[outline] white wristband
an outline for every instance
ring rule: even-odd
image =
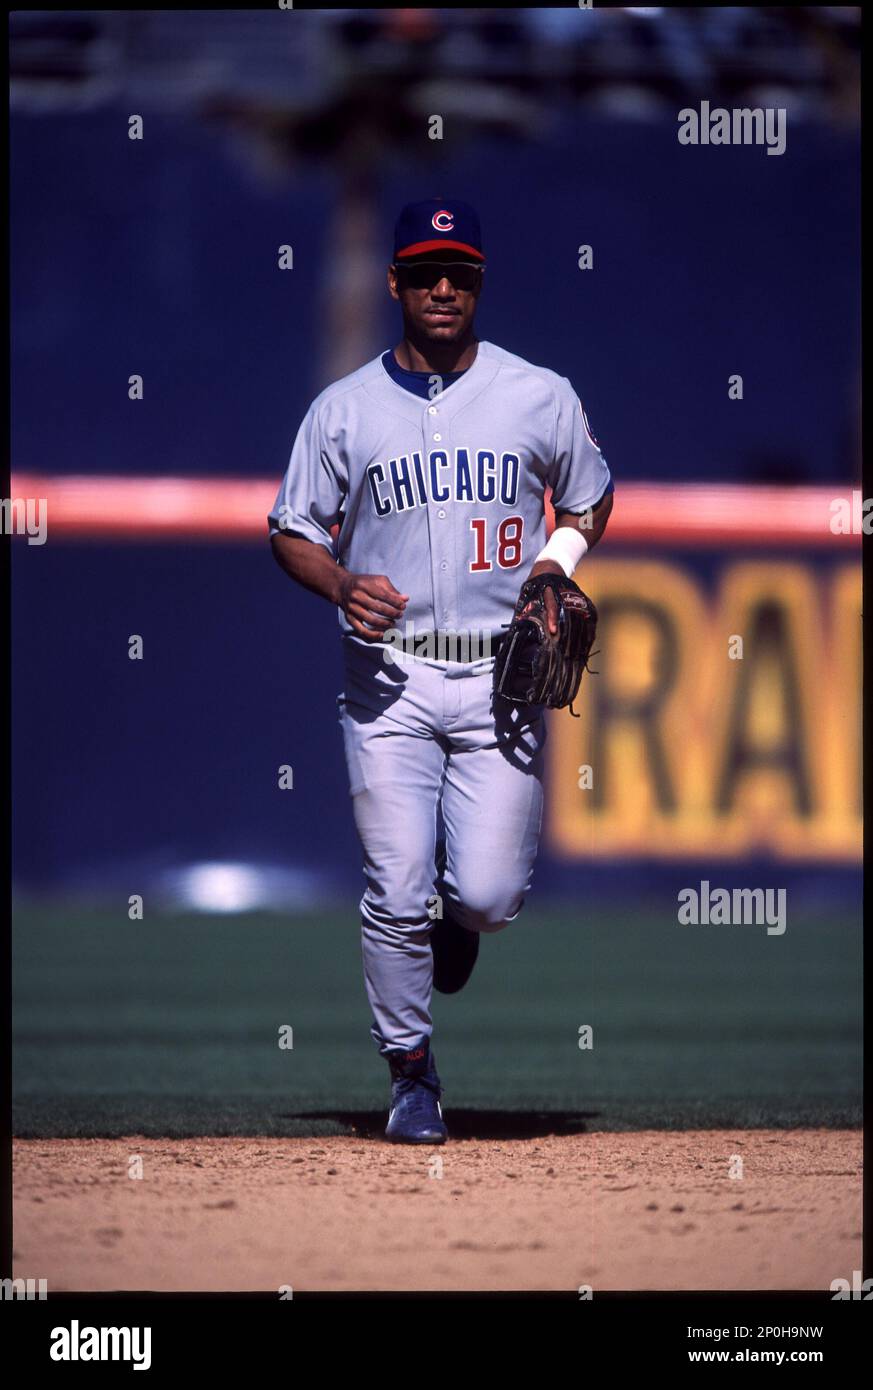
[[[552,561],[559,564],[567,578],[571,578],[582,558],[589,548],[586,538],[576,528],[564,526],[555,528],[548,542],[536,557],[534,564],[543,561]]]

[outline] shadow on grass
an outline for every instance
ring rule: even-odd
[[[583,1133],[588,1129],[587,1121],[599,1118],[599,1111],[545,1112],[519,1112],[492,1110],[447,1108],[442,1112],[452,1139],[493,1139],[520,1140]],[[387,1116],[386,1109],[375,1111],[311,1111],[281,1114],[280,1120],[331,1122],[366,1138],[383,1137]]]

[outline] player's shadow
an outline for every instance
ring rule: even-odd
[[[536,713],[529,707],[515,705],[500,697],[494,695],[491,708],[494,719],[495,740],[505,760],[523,772],[528,773],[542,766],[542,751],[545,740],[546,727],[542,718],[543,706],[535,707]]]
[[[523,1140],[583,1133],[588,1131],[588,1121],[598,1118],[598,1111],[540,1111],[518,1112],[495,1110],[446,1108],[443,1114],[452,1139],[502,1140]],[[357,1136],[369,1138],[383,1138],[387,1116],[383,1109],[376,1111],[310,1111],[281,1115],[281,1119],[292,1119],[298,1123],[308,1121],[330,1121],[349,1129]]]

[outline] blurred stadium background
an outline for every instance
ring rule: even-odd
[[[311,1027],[341,1049],[367,1027],[354,940],[361,875],[334,707],[342,676],[333,612],[283,579],[269,556],[265,519],[301,418],[316,391],[397,341],[396,313],[383,287],[394,215],[405,200],[448,192],[479,207],[489,265],[478,334],[571,378],[616,478],[615,520],[585,574],[604,615],[600,676],[586,683],[583,720],[553,719],[547,826],[526,920],[552,924],[553,976],[530,932],[505,947],[491,1023],[532,968],[543,989],[529,1015],[527,1064],[541,1081],[549,1051],[530,1051],[564,986],[569,1020],[581,1020],[577,988],[616,1000],[615,1029],[631,1052],[611,1058],[651,1096],[677,1085],[692,1109],[720,1040],[733,1036],[740,1053],[721,1052],[725,1097],[753,1072],[764,1118],[857,1100],[861,819],[860,536],[832,530],[833,502],[860,489],[859,272],[859,7],[761,7],[480,10],[21,12],[11,15],[12,498],[48,498],[48,544],[13,544],[13,754],[19,1092],[26,1129],[38,1094],[123,1091],[131,1076],[203,1095],[223,1067],[212,1042],[196,1085],[193,1037],[249,970],[237,1040],[262,1027],[264,975],[299,983],[298,1011],[323,986]],[[676,892],[705,878],[727,886],[789,886],[789,932],[747,951],[711,941],[697,960],[676,944]],[[786,108],[788,148],[679,146],[677,113],[701,103]],[[131,945],[111,942],[133,892],[167,916],[143,983]],[[668,1017],[662,1061],[645,1081],[635,1051]],[[571,1075],[546,1094],[532,1082],[506,1099],[570,1104]],[[46,1075],[46,1027],[79,1058]],[[698,1034],[697,1062],[675,1079],[675,1037]],[[483,994],[463,1013],[449,1048],[482,1026]],[[338,1103],[336,1088],[314,1073],[297,1097]],[[205,952],[204,998],[182,997]],[[262,1073],[254,1061],[231,1088],[248,1095]],[[143,635],[145,660],[127,660],[129,634]],[[728,661],[730,635],[744,635],[744,661]],[[293,765],[294,791],[276,787],[281,763]],[[615,1071],[602,1074],[602,1096],[622,1094]],[[426,137],[432,112],[444,116],[444,140]],[[128,400],[130,374],[144,376],[144,400]],[[293,271],[277,269],[278,247],[293,246]],[[577,768],[595,765],[594,788],[579,789]],[[92,1036],[96,980],[105,1034]],[[576,269],[581,244],[593,247],[594,269]],[[283,933],[290,914],[302,914],[295,945]],[[731,374],[743,375],[743,400],[728,399]],[[127,138],[131,114],[142,116],[144,139]],[[163,1050],[127,1053],[131,1036]],[[559,973],[574,948],[572,987]],[[328,965],[342,951],[342,987]]]

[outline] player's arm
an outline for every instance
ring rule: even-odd
[[[592,549],[603,535],[613,506],[613,493],[610,489],[595,506],[581,513],[558,511],[552,537],[563,528],[570,528],[567,545],[560,536],[556,547],[562,553],[537,559],[530,572],[529,579],[546,572],[571,577],[582,555]],[[546,590],[545,597],[546,613],[550,632],[554,637],[558,630],[558,612],[555,597],[551,590]],[[575,541],[580,536],[584,541],[584,548]]]
[[[409,596],[400,594],[386,575],[353,574],[339,565],[324,545],[299,537],[277,532],[270,536],[273,557],[289,577],[342,609],[356,633],[367,641],[379,641],[385,632],[394,627],[404,613]]]
[[[571,580],[584,554],[598,543],[606,527],[613,505],[613,490],[611,477],[600,447],[591,430],[584,409],[569,380],[562,378],[556,387],[554,454],[546,476],[551,488],[556,521],[552,534],[543,550],[536,556],[529,578],[552,574]],[[557,634],[558,610],[554,595],[548,587],[544,593],[549,630],[553,636]],[[593,496],[599,500],[590,506],[572,504]]]
[[[606,528],[613,506],[614,492],[608,491],[595,506],[580,514],[564,511],[556,512],[555,531],[561,528],[571,528],[585,539],[588,552],[599,542]],[[565,570],[557,560],[547,559],[536,561],[530,572],[529,578],[542,573],[553,573],[564,574]]]

